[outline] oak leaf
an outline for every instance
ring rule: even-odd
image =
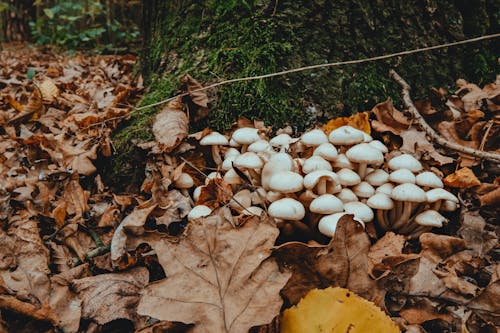
[[[205,219],[201,219],[190,223],[184,236],[176,242],[152,236],[143,240],[150,244],[157,254],[167,278],[150,284],[144,291],[138,307],[138,313],[162,320],[196,324],[192,332],[246,332],[253,326],[265,324],[271,321],[279,312],[282,302],[279,292],[289,278],[289,273],[280,272],[274,258],[270,258],[271,249],[280,231],[267,220],[260,220],[256,217],[249,219],[241,227],[235,228],[219,215],[213,215]]]

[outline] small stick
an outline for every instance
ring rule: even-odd
[[[419,124],[429,137],[439,145],[474,157],[500,163],[500,154],[492,153],[479,150],[463,146],[445,139],[435,132],[433,128],[429,125],[418,111],[412,101],[409,92],[411,88],[405,80],[395,71],[391,69],[389,72],[391,78],[392,78],[402,87],[402,96],[405,107],[412,115],[417,123]]]

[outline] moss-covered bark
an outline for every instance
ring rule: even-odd
[[[363,58],[459,40],[499,31],[500,3],[494,0],[414,0],[406,1],[384,0],[339,0],[335,1],[317,0],[275,1],[246,0],[174,1],[153,0],[144,3],[144,47],[141,58],[141,68],[150,90],[142,102],[143,106],[173,95],[182,73],[188,73],[204,84],[224,79],[262,74],[315,64]],[[219,129],[226,127],[239,116],[257,117],[277,127],[288,123],[302,130],[318,118],[365,110],[388,97],[398,98],[397,86],[388,79],[388,69],[393,65],[415,88],[415,96],[425,94],[431,86],[445,87],[458,78],[465,78],[478,83],[491,81],[498,72],[499,43],[485,41],[469,45],[416,54],[398,59],[304,72],[270,79],[227,85],[219,89],[207,123],[196,124],[201,127],[209,125]],[[146,126],[157,109],[149,109],[134,115],[131,121],[116,135],[115,142],[118,148],[130,147],[131,140],[151,138]]]

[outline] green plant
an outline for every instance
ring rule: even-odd
[[[116,46],[124,46],[136,40],[139,34],[138,27],[130,22],[122,22],[110,17],[109,9],[99,1],[60,1],[52,7],[43,8],[42,1],[37,1],[33,4],[38,7],[39,14],[35,20],[30,22],[31,33],[34,41],[40,44],[50,44],[57,45],[71,49],[91,48],[95,48],[103,50],[108,49],[112,49]]]

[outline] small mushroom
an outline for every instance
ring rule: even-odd
[[[194,207],[193,207],[190,212],[189,212],[187,217],[189,221],[191,221],[198,218],[205,217],[211,214],[212,210],[212,209],[205,205],[198,205]]]
[[[366,169],[368,164],[377,165],[381,165],[384,161],[384,157],[381,151],[371,146],[367,143],[360,143],[350,148],[346,153],[347,158],[352,162],[358,163],[358,173],[361,179],[365,178],[366,173]]]
[[[392,190],[391,197],[396,203],[396,216],[393,217],[395,221],[391,227],[395,230],[397,230],[409,222],[412,211],[413,206],[415,203],[419,203],[427,201],[426,192],[416,185],[411,183],[406,183],[397,186]],[[400,210],[401,212],[400,216],[399,214]],[[400,208],[401,208],[402,206],[402,212]]]
[[[310,204],[309,209],[312,213],[323,214],[331,214],[344,211],[344,206],[343,202],[332,194],[323,194],[313,200]]]
[[[423,168],[420,162],[415,158],[411,155],[407,154],[403,154],[393,158],[389,161],[388,165],[391,170],[406,169],[408,169],[413,172],[418,172],[422,170]]]
[[[219,146],[228,145],[229,143],[228,139],[226,137],[219,133],[214,131],[202,138],[200,142],[200,145],[205,146],[211,146],[212,159],[218,167],[222,164],[222,160],[220,154],[220,150]]]
[[[241,151],[244,154],[247,150],[247,146],[260,139],[257,128],[244,127],[238,129],[234,131],[232,135],[232,139],[236,143],[242,146]]]
[[[338,222],[342,216],[346,215],[348,213],[342,212],[338,212],[340,213],[336,213],[329,215],[325,216],[321,218],[318,224],[318,230],[324,235],[331,238],[334,237],[334,236]]]
[[[324,143],[328,143],[328,138],[326,134],[320,129],[314,129],[312,130],[307,132],[302,135],[300,141],[306,146],[311,146],[316,147]]]
[[[387,211],[394,209],[394,203],[390,197],[386,194],[382,193],[377,193],[369,198],[366,203],[371,208],[376,210],[376,215],[378,224],[382,230],[389,230],[389,226],[390,224],[388,220]]]
[[[347,188],[343,188],[336,196],[345,204],[345,203],[350,202],[359,201],[358,197],[357,197],[351,189]]]

